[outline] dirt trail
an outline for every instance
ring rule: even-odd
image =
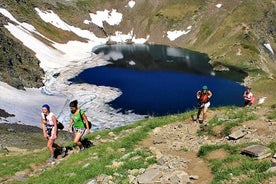
[[[142,146],[150,148],[152,150],[156,150],[160,151],[163,157],[170,158],[179,158],[179,166],[173,166],[179,169],[177,170],[182,170],[186,172],[191,176],[195,176],[199,179],[192,180],[194,184],[208,184],[213,180],[213,176],[210,169],[205,161],[197,156],[197,153],[200,147],[203,144],[210,141],[207,137],[198,137],[197,132],[200,128],[200,124],[195,122],[190,118],[182,122],[178,122],[154,129],[147,139],[142,142]],[[215,111],[208,111],[208,119],[211,119],[215,115]],[[181,164],[182,160],[187,160],[186,165]]]
[[[143,147],[149,148],[152,150],[159,150],[154,152],[156,153],[161,152],[162,156],[168,158],[179,158],[179,164],[175,167],[186,172],[190,176],[197,176],[195,180],[191,180],[193,184],[207,184],[212,182],[213,176],[207,162],[197,156],[198,151],[202,145],[213,144],[237,144],[254,141],[264,145],[274,140],[275,140],[276,122],[267,118],[269,114],[273,114],[274,110],[267,107],[255,106],[257,107],[250,107],[250,113],[256,115],[257,119],[244,122],[241,126],[233,128],[232,132],[241,127],[247,129],[248,133],[242,138],[236,141],[229,140],[224,137],[220,138],[211,136],[198,136],[196,132],[200,129],[200,125],[194,122],[190,119],[186,119],[185,121],[171,124],[156,128],[151,132],[148,138],[141,143]],[[209,153],[208,159],[214,158],[217,159],[224,159],[228,154],[222,149]],[[213,110],[208,110],[208,120],[212,119],[216,115],[220,116],[220,114],[224,112]],[[271,178],[264,182],[267,183],[276,182],[275,179]],[[181,160],[187,160],[187,165],[180,164]],[[219,129],[214,131],[220,131]]]

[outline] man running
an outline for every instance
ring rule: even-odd
[[[199,119],[202,110],[203,108],[203,115],[202,122],[205,123],[206,123],[207,111],[210,105],[210,98],[212,97],[212,93],[205,84],[200,91],[199,89],[199,91],[196,94],[196,96],[198,100],[198,111],[196,120],[198,124],[200,122]]]

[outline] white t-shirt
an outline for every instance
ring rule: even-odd
[[[250,99],[253,97],[253,93],[251,92],[250,92],[246,94],[245,92],[245,98]]]
[[[54,123],[52,119],[52,117],[55,115],[51,112],[46,116],[46,121],[47,125],[54,125]],[[41,113],[42,119],[44,119],[45,121],[45,117],[44,113]]]

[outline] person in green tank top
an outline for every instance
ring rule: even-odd
[[[84,151],[84,147],[81,142],[81,139],[85,132],[88,134],[90,133],[87,117],[84,111],[78,108],[78,102],[79,101],[75,100],[71,102],[70,102],[69,106],[71,111],[71,114],[68,128],[68,132],[70,132],[72,128],[74,135],[74,143],[79,147],[80,151]],[[85,128],[84,122],[85,123],[87,128]]]

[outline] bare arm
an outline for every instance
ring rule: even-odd
[[[53,114],[52,119],[52,120],[54,124],[54,130],[56,130],[51,133],[53,133],[52,137],[53,135],[53,139],[56,139],[57,135],[56,132],[57,134],[57,120],[55,116]]]
[[[41,120],[42,126],[43,135],[46,139],[47,136],[46,131],[46,127],[45,123],[46,125],[46,120],[41,117]]]
[[[90,133],[89,125],[86,114],[84,113],[82,116],[82,118],[84,122],[85,123],[87,128],[86,129],[86,133],[90,134],[88,133]]]
[[[201,93],[201,91],[199,91],[196,93],[197,99],[200,99]]]
[[[68,132],[70,132],[70,128],[71,128],[73,122],[72,119],[70,119],[68,127]]]
[[[209,100],[212,96],[212,92],[210,91],[208,91],[208,98]]]

